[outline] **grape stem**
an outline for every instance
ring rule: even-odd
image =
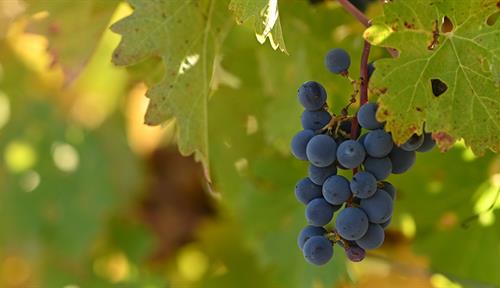
[[[360,106],[368,102],[368,59],[370,51],[371,46],[369,42],[365,40],[361,59],[360,76],[361,83],[360,88]]]
[[[338,0],[338,1],[344,8],[346,10],[352,15],[362,24],[366,27],[368,27],[372,24],[370,24],[370,20],[365,16],[363,12],[362,12],[349,2],[349,0]]]
[[[368,59],[370,51],[371,45],[365,40],[362,54],[361,58],[360,77],[360,97],[359,101],[360,107],[368,102]],[[353,117],[351,128],[351,139],[355,140],[358,133],[359,125],[358,120],[357,122],[357,117]],[[353,168],[353,173],[357,172]]]

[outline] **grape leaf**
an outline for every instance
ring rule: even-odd
[[[500,150],[500,68],[500,21],[486,21],[490,16],[499,10],[496,1],[484,0],[451,1],[429,0],[413,1],[411,5],[406,1],[395,0],[384,5],[384,15],[374,20],[373,25],[365,31],[364,37],[374,45],[397,48],[400,52],[400,57],[395,59],[382,59],[375,62],[376,70],[371,81],[371,91],[381,95],[379,100],[380,108],[376,116],[381,120],[387,121],[386,130],[391,131],[397,143],[402,143],[414,132],[420,133],[425,121],[426,131],[443,132],[455,138],[463,138],[476,154],[482,154],[488,148],[494,151]]]
[[[65,82],[69,83],[77,77],[90,59],[102,35],[108,26],[112,16],[119,2],[118,0],[100,1],[101,0],[81,1],[37,1],[29,0],[29,12],[34,13],[44,11],[48,12],[48,16],[40,20],[33,21],[28,27],[28,31],[34,33],[46,36],[49,42],[48,50],[53,59],[53,64],[61,64],[65,77]]]
[[[257,40],[262,44],[268,39],[273,49],[275,50],[279,48],[282,52],[288,54],[282,33],[278,7],[278,0],[256,0],[252,1],[244,0],[230,0],[229,8],[233,13],[236,19],[237,23],[241,24],[254,15],[255,19],[255,29]]]
[[[113,62],[117,65],[132,65],[152,57],[161,57],[165,67],[165,74],[162,80],[150,88],[147,93],[150,101],[145,118],[145,123],[149,125],[158,125],[174,116],[178,126],[178,144],[180,152],[185,155],[195,153],[196,159],[201,161],[206,169],[208,162],[207,104],[210,91],[210,83],[213,72],[214,60],[227,31],[232,22],[227,9],[227,1],[219,0],[188,1],[180,0],[161,0],[151,1],[129,0],[134,9],[133,14],[112,25],[111,30],[122,35],[122,40],[113,54]]]

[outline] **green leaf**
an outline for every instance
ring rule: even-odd
[[[495,201],[494,196],[499,184],[494,182],[498,167],[493,166],[495,158],[492,153],[488,153],[483,157],[472,159],[467,156],[471,152],[456,146],[445,154],[436,151],[419,154],[415,165],[410,172],[390,178],[398,190],[397,200],[395,204],[396,214],[395,220],[391,226],[398,223],[398,217],[401,213],[410,214],[415,222],[417,231],[414,241],[415,250],[429,258],[431,267],[434,272],[444,274],[464,283],[464,287],[479,287],[481,286],[465,285],[467,281],[472,282],[494,283],[496,288],[500,283],[500,275],[496,272],[500,262],[498,251],[498,244],[500,240],[500,225],[498,221],[500,204],[498,201],[492,212],[485,212]],[[466,221],[477,212],[482,214],[477,221]],[[486,223],[480,220],[485,216],[492,216],[492,221]],[[465,220],[469,225],[461,226]],[[490,213],[494,215],[484,215]]]
[[[282,33],[278,7],[278,0],[257,0],[253,1],[243,0],[231,0],[229,8],[233,13],[238,23],[241,24],[254,15],[255,19],[255,32],[258,41],[262,44],[268,39],[273,49],[275,50],[279,48],[282,52],[288,54]]]
[[[214,67],[214,60],[227,31],[232,22],[227,11],[227,1],[219,0],[188,1],[180,0],[160,0],[152,1],[130,0],[130,4],[135,8],[133,14],[114,24],[111,29],[122,36],[122,40],[113,54],[113,62],[118,65],[132,65],[152,57],[161,57],[165,67],[165,74],[162,80],[150,88],[147,93],[150,100],[145,119],[145,123],[149,125],[157,125],[174,117],[178,126],[178,144],[180,152],[185,155],[195,153],[195,157],[208,167],[207,103],[210,92],[210,84]]]
[[[69,1],[61,0],[51,1],[45,0],[39,1],[29,0],[29,12],[34,13],[44,11],[48,12],[48,16],[38,21],[31,22],[28,28],[29,31],[46,36],[49,42],[48,50],[53,58],[53,63],[61,65],[64,72],[66,82],[70,82],[78,76],[89,60],[98,44],[99,40],[108,26],[112,16],[119,2],[118,0],[100,1],[102,0],[78,1]]]
[[[456,138],[463,138],[476,154],[481,154],[488,148],[495,151],[500,150],[500,50],[500,20],[491,26],[487,21],[488,17],[498,11],[497,1],[485,0],[450,1],[428,0],[413,1],[410,6],[407,1],[395,0],[384,5],[384,16],[375,20],[373,26],[366,30],[363,36],[374,45],[397,48],[400,52],[400,57],[395,59],[382,59],[376,62],[376,70],[370,84],[372,92],[382,95],[379,100],[380,108],[376,116],[381,120],[387,121],[386,130],[391,131],[397,143],[402,143],[414,132],[420,133],[425,122],[426,130],[436,132],[444,132]],[[453,26],[450,32],[439,31],[438,44],[432,47],[433,38],[445,16],[450,20]],[[434,95],[431,82],[434,78],[442,81],[448,87],[444,93]]]

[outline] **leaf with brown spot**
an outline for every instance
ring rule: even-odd
[[[449,147],[455,139],[463,138],[476,154],[481,154],[488,149],[500,151],[500,20],[493,25],[486,24],[487,18],[497,11],[496,1],[488,0],[449,1],[431,0],[408,1],[396,0],[384,5],[384,15],[373,20],[373,25],[365,31],[364,37],[373,45],[396,48],[400,53],[400,57],[393,59],[382,59],[375,62],[376,69],[370,83],[371,91],[380,95],[379,100],[380,108],[377,115],[379,119],[387,122],[386,129],[391,132],[397,143],[402,143],[411,136],[413,127],[422,132],[423,123],[428,131],[444,133],[450,137],[443,138],[442,145]],[[442,21],[447,17],[451,31],[440,35],[436,25]],[[416,24],[410,29],[404,26],[404,22]],[[427,49],[430,43],[434,43],[432,49]],[[387,89],[386,93],[381,93],[382,87]],[[399,31],[394,31],[391,27],[397,27]],[[440,82],[431,80],[438,78]]]

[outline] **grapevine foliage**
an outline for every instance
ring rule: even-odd
[[[92,55],[100,38],[108,26],[112,16],[118,6],[119,0],[99,1],[100,0],[81,1],[59,1],[52,3],[45,1],[39,1],[29,0],[28,3],[29,12],[34,13],[44,11],[48,12],[46,17],[38,21],[32,23],[28,28],[29,32],[45,35],[49,42],[48,50],[52,58],[53,64],[60,64],[64,73],[65,79],[67,83],[75,79],[83,69]],[[79,15],[74,15],[76,10]],[[75,22],[75,18],[81,20]],[[78,34],[78,38],[73,36]]]
[[[178,125],[178,145],[181,153],[188,154],[195,153],[197,159],[207,166],[208,160],[207,103],[209,96],[214,60],[219,50],[221,44],[232,21],[228,15],[227,1],[221,0],[188,1],[180,0],[161,0],[151,1],[129,0],[134,9],[133,14],[114,24],[111,28],[114,32],[122,35],[122,40],[113,54],[113,62],[118,65],[129,65],[136,64],[150,57],[161,57],[165,67],[165,74],[161,81],[148,90],[147,95],[150,99],[144,122],[149,125],[158,125],[174,116]]]
[[[384,5],[384,15],[374,20],[373,25],[365,31],[364,37],[374,45],[397,48],[401,55],[395,59],[383,59],[375,62],[376,70],[370,84],[372,92],[380,94],[378,118],[387,122],[386,129],[391,132],[397,143],[402,143],[416,131],[421,131],[425,120],[427,131],[443,132],[455,138],[462,138],[476,153],[481,154],[488,148],[495,151],[500,150],[500,48],[500,22],[491,17],[500,10],[496,1],[488,0],[452,1],[418,0],[409,5],[408,1],[391,1]],[[441,146],[451,145],[443,142]]]
[[[256,0],[252,1],[244,0],[233,0],[230,2],[229,9],[233,12],[237,22],[242,23],[252,16],[255,16],[255,30],[258,41],[262,44],[268,39],[273,49],[280,49],[280,51],[287,53],[287,51],[282,33],[282,30],[279,16],[278,5],[278,1],[268,0]]]

